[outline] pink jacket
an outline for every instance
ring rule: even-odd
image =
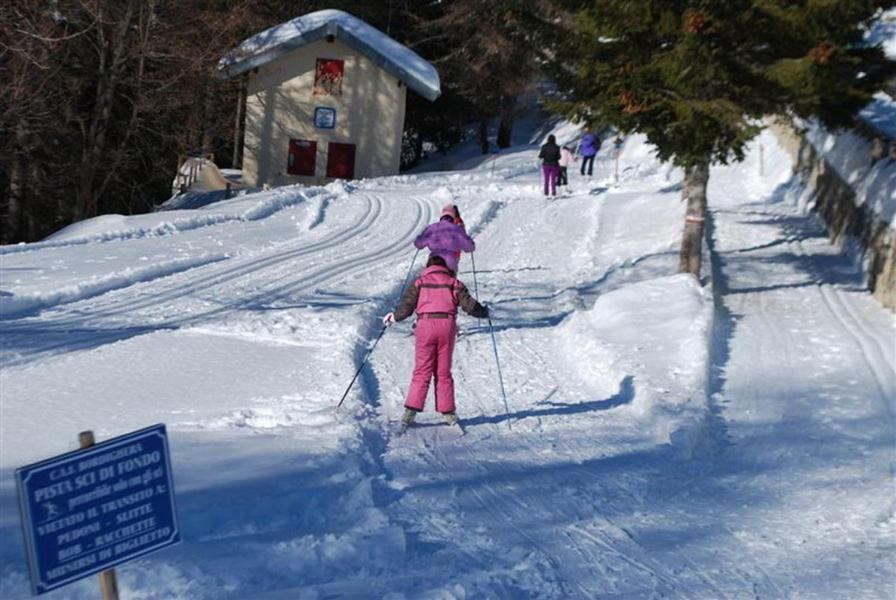
[[[394,314],[395,321],[400,321],[406,318],[416,311],[417,314],[434,313],[440,313],[454,316],[457,312],[458,305],[466,312],[476,317],[484,318],[488,316],[488,310],[474,299],[470,295],[465,285],[453,276],[451,271],[442,266],[434,265],[424,269],[418,279],[405,292]]]
[[[565,147],[561,147],[560,154],[561,152],[561,156],[559,160],[559,165],[562,167],[567,167],[572,164],[575,159],[571,151]]]

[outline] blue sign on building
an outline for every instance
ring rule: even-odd
[[[336,110],[329,107],[316,107],[314,114],[314,126],[317,128],[330,129],[335,128],[336,122]]]
[[[40,594],[180,541],[167,436],[165,426],[160,424],[15,470],[27,554],[34,593]]]

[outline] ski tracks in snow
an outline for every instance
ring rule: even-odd
[[[97,297],[49,308],[38,318],[0,321],[0,332],[8,342],[5,349],[16,348],[16,338],[45,339],[45,343],[28,342],[26,350],[6,357],[5,366],[27,363],[72,345],[72,336],[81,334],[95,339],[98,333],[109,330],[112,340],[118,339],[115,328],[126,326],[137,333],[198,326],[227,314],[313,304],[328,293],[321,288],[353,275],[380,267],[405,254],[410,241],[430,219],[432,208],[424,199],[417,199],[406,214],[412,218],[388,223],[395,227],[390,244],[380,245],[384,200],[375,192],[339,199],[360,204],[353,210],[354,220],[328,229],[311,241],[299,240],[205,266],[112,290]],[[142,314],[144,328],[133,328],[133,322]],[[72,335],[43,335],[54,331],[66,332]]]
[[[738,551],[738,561],[759,576],[760,590],[783,598],[797,593],[835,597],[873,596],[887,588],[896,569],[892,561],[874,568],[875,554],[893,546],[886,533],[892,533],[894,444],[894,331],[892,318],[869,297],[852,265],[829,244],[816,215],[805,216],[776,193],[763,192],[751,172],[751,165],[729,167],[744,174],[743,178],[713,176],[719,189],[709,195],[721,199],[713,214],[714,255],[719,262],[719,285],[724,349],[716,354],[719,376],[712,391],[722,401],[721,410],[731,442],[728,449],[713,458],[713,466],[702,486],[712,486],[715,478],[739,495],[758,499],[750,510],[712,514],[728,538],[726,553]],[[839,572],[836,581],[827,580],[815,569],[835,569]],[[867,545],[852,546],[849,540],[868,539]],[[751,195],[765,202],[745,201]],[[800,565],[814,565],[808,572]]]
[[[492,208],[485,211],[487,225],[476,225],[481,296],[496,309],[499,349],[511,413],[504,415],[487,327],[469,326],[456,347],[454,372],[460,415],[468,431],[462,439],[446,434],[438,417],[425,412],[418,417],[423,423],[388,443],[384,463],[393,497],[387,511],[411,533],[437,548],[423,545],[406,567],[428,572],[433,564],[468,564],[462,576],[468,590],[484,594],[559,598],[624,597],[639,594],[687,598],[689,591],[676,588],[677,573],[653,558],[632,532],[617,526],[608,518],[617,502],[643,507],[642,472],[655,468],[650,458],[632,460],[633,476],[621,475],[603,466],[604,460],[626,462],[624,448],[613,444],[617,434],[600,412],[617,406],[612,400],[587,402],[587,398],[611,398],[625,375],[608,365],[599,385],[582,377],[552,327],[578,308],[588,306],[612,274],[637,279],[639,264],[622,253],[609,256],[600,253],[602,241],[615,249],[646,201],[636,193],[614,197],[580,194],[548,200],[521,198],[506,221]],[[376,401],[387,420],[397,421],[410,372],[411,341],[405,336],[388,338],[373,362],[383,396]],[[529,244],[548,244],[555,219],[543,216],[546,212],[576,220],[556,225],[566,233],[555,263],[530,264]],[[682,569],[709,590],[717,589],[696,563],[681,556]],[[607,202],[613,205],[612,227],[604,227],[599,216]],[[495,551],[506,557],[504,568],[495,569]],[[514,566],[515,561],[529,566],[530,574],[524,577]],[[628,402],[627,391],[619,389],[620,403]],[[649,273],[660,263],[644,261]],[[656,252],[658,262],[667,249],[661,245]],[[480,571],[477,564],[491,565]]]

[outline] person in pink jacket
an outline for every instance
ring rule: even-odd
[[[564,185],[568,185],[568,168],[576,159],[568,146],[565,145],[560,148],[560,158],[558,163],[560,168],[559,175],[557,179],[557,186],[559,187]]]
[[[405,404],[405,410],[402,420],[402,429],[411,424],[417,413],[423,411],[431,380],[435,377],[435,408],[451,426],[456,424],[454,384],[451,369],[453,353],[457,333],[456,318],[458,306],[473,317],[488,318],[489,310],[471,296],[465,285],[456,278],[455,272],[446,266],[446,262],[440,255],[432,254],[420,275],[404,293],[396,310],[386,315],[382,320],[385,326],[404,320],[416,311],[417,319],[414,330],[415,340],[415,364]]]

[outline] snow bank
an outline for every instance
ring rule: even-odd
[[[13,294],[5,291],[0,297],[0,319],[16,318],[55,305],[82,300],[137,283],[150,281],[230,258],[227,254],[211,253],[176,259],[142,267],[127,267],[117,272],[84,280],[76,284],[35,293]]]
[[[651,427],[654,439],[659,443],[673,442],[688,453],[692,452],[707,412],[708,341],[712,324],[712,295],[688,274],[677,274],[627,285],[600,296],[589,310],[573,313],[558,329],[566,339],[568,354],[591,379],[604,379],[607,371],[633,376],[635,393],[631,408],[641,421]]]
[[[873,45],[881,45],[886,55],[891,59],[896,60],[896,8],[892,8],[883,12],[878,20],[876,20],[870,29],[866,34],[865,39],[866,43]]]
[[[40,242],[0,247],[0,256],[16,253],[38,250],[45,248],[144,238],[155,238],[229,222],[242,222],[262,220],[282,210],[296,205],[322,194],[333,193],[330,186],[307,188],[300,186],[287,186],[272,191],[246,195],[205,207],[200,210],[177,210],[130,216],[116,215],[104,215],[74,223],[51,235]]]
[[[887,224],[891,230],[896,230],[896,161],[884,158],[875,161],[871,160],[871,142],[866,138],[852,131],[830,132],[816,123],[807,128],[806,138],[815,149],[854,191],[856,205],[865,206],[881,221]]]
[[[896,139],[896,101],[886,93],[882,92],[878,92],[870,103],[860,111],[859,117],[868,124],[891,140]]]

